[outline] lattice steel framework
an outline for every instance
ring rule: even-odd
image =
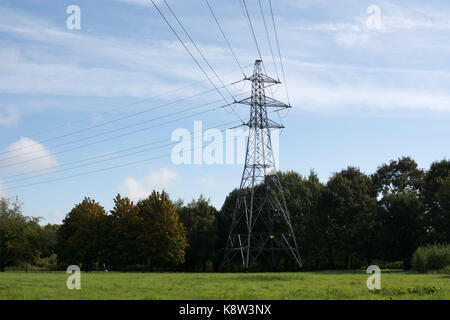
[[[239,194],[233,214],[230,231],[225,252],[223,266],[228,265],[237,255],[241,257],[244,270],[248,271],[260,257],[265,257],[272,267],[276,267],[281,252],[287,252],[298,267],[302,266],[298,249],[280,180],[276,169],[270,132],[274,128],[284,128],[268,117],[268,109],[272,108],[279,109],[290,108],[290,106],[266,96],[265,91],[267,87],[281,83],[263,74],[261,69],[262,61],[256,59],[253,75],[246,79],[252,82],[252,96],[237,102],[250,106],[250,119],[245,125],[249,127],[245,164],[240,186]]]

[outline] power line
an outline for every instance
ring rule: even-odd
[[[13,180],[9,181],[3,181],[9,184],[18,182],[37,178],[71,170],[78,169],[83,167],[90,166],[105,162],[119,159],[139,154],[145,152],[151,151],[167,147],[178,144],[179,142],[175,142],[171,142],[163,145],[145,149],[106,159],[100,160],[85,164],[67,168],[65,169],[61,169],[32,176]],[[61,166],[66,166],[83,162],[100,158],[102,158],[121,153],[128,151],[139,149],[143,147],[148,146],[155,145],[159,143],[165,142],[172,139],[163,139],[158,141],[153,142],[130,148],[122,149],[106,155],[101,155],[64,164]],[[58,166],[53,166],[42,169],[31,171],[24,174],[16,175],[14,176],[26,175],[43,171],[60,167]],[[205,130],[214,129],[218,127],[228,126],[236,123],[238,121],[233,121],[217,126],[211,127]],[[199,132],[203,132],[203,130],[199,131],[190,132],[186,135],[181,136],[184,137],[191,136],[191,134],[195,134]]]
[[[107,131],[101,132],[101,133],[82,138],[83,139],[78,139],[50,146],[47,148],[56,148],[72,144],[89,139],[95,138],[120,131],[128,129],[151,122],[168,117],[173,115],[177,115],[184,112],[189,111],[203,107],[212,104],[210,103],[206,103],[201,105],[200,105],[179,111],[171,113],[158,117],[143,121]],[[3,161],[19,158],[24,157],[22,156],[38,153],[42,150],[35,150],[27,153],[14,156],[1,159]],[[217,100],[212,103],[219,102],[221,100]]]
[[[216,90],[223,99],[224,101],[228,103],[228,102],[223,95],[221,91],[220,91],[200,64],[181,38],[170,23],[162,12],[153,0],[150,0],[161,16],[183,46],[197,65],[199,68],[204,74],[208,80]]]
[[[245,79],[246,77],[246,76],[245,72],[240,63],[231,45],[222,28],[211,6],[208,0],[205,0],[206,3],[217,25],[225,41],[226,42],[231,53],[234,58],[234,59],[240,68],[244,76]]]
[[[163,0],[165,4],[184,32],[202,58],[209,68],[213,73],[220,83],[223,86],[234,102],[236,102],[236,101],[233,96],[228,89],[224,84],[222,80],[208,61],[198,46],[184,26],[181,21],[177,16],[169,5],[166,0]]]
[[[99,115],[103,116],[117,111],[128,107],[143,103],[147,101],[166,96],[172,93],[178,92],[183,90],[187,88],[198,84],[207,81],[207,79],[203,80],[198,80],[191,83],[187,85],[170,90],[163,93],[142,99],[129,103],[121,105],[114,107],[108,111],[100,112]],[[47,129],[37,132],[31,134],[31,138],[35,139],[35,138],[55,130],[66,127],[66,123],[58,125]],[[85,117],[74,121],[70,121],[71,125],[80,123],[91,119],[91,117]],[[235,72],[237,70],[232,70],[234,71],[227,72],[221,75],[227,75]],[[5,141],[0,143],[0,147],[1,146],[11,143]],[[245,66],[245,69],[253,65],[251,64]],[[210,91],[214,91],[214,89]]]
[[[120,138],[151,129],[171,123],[190,118],[206,113],[214,111],[220,109],[225,108],[234,104],[234,103],[230,103],[204,111],[199,112],[186,116],[175,119],[158,124],[148,127],[143,128],[136,130],[97,141],[87,144],[63,150],[47,155],[25,160],[11,164],[5,165],[0,166],[0,170],[1,169],[22,164],[30,162],[36,160],[50,157],[54,155],[60,154],[90,146]],[[187,111],[215,103],[219,102],[221,99],[215,101],[191,108],[187,110],[181,111],[183,112]],[[179,114],[181,112],[177,112],[165,116],[170,116],[175,114]],[[247,93],[243,93],[238,95],[241,96]],[[4,161],[7,159],[1,159]]]
[[[270,39],[266,21],[263,8],[261,2],[261,0],[258,0],[259,5],[263,21],[267,37],[268,43],[270,50],[274,66],[275,71],[277,76],[278,81],[279,80],[278,69],[276,65],[275,58],[273,51],[272,45]]]
[[[173,155],[170,153],[166,154],[136,161],[130,162],[123,164],[115,166],[94,170],[70,176],[47,180],[24,185],[17,186],[9,188],[9,190],[18,189],[44,184],[54,182],[66,180],[78,177],[107,171],[116,169],[133,165],[147,162],[167,157]],[[191,152],[198,149],[203,148],[201,147],[194,148],[196,147],[190,149]],[[217,142],[210,145],[216,145],[223,144],[223,142]],[[220,131],[223,133],[226,129]],[[229,140],[225,139],[225,143]]]
[[[58,140],[67,137],[71,136],[105,126],[109,124],[124,120],[133,117],[172,105],[176,103],[184,101],[201,96],[210,92],[215,91],[215,89],[211,89],[190,96],[178,99],[174,101],[153,107],[118,118],[108,121],[104,122],[101,124],[93,126],[76,131],[66,134],[47,139],[39,142],[44,143],[51,141]],[[0,152],[0,155],[10,153],[15,151],[19,151],[30,148],[34,146],[33,144],[26,146],[7,150]],[[53,146],[50,146],[50,148],[58,147],[91,138],[92,137],[80,139],[74,141]],[[237,83],[244,81],[240,80],[229,84],[226,86],[230,86]],[[8,160],[17,157],[11,157],[2,160]],[[138,125],[144,123],[142,122],[133,125]],[[99,136],[98,134],[93,137]],[[122,130],[120,127],[118,130]],[[126,128],[130,126],[124,127]],[[105,134],[110,132],[110,131]]]
[[[263,61],[260,49],[256,36],[250,16],[248,10],[245,0],[242,0],[242,2],[244,6],[245,11],[244,13],[246,16],[248,20],[248,21],[255,44],[261,61],[262,59]]]
[[[149,146],[164,142],[171,139],[163,139],[144,144],[133,147],[123,149],[107,154],[99,155],[79,160],[45,168],[34,170],[19,174],[11,175],[6,177],[2,177],[0,180],[5,180],[16,177],[25,176],[34,173],[45,171],[51,169],[58,168],[61,166],[67,166],[91,160],[93,160],[128,151],[139,149],[143,147]],[[10,183],[14,183],[39,177],[70,170],[82,167],[99,163],[100,162],[95,162],[80,166],[74,167],[63,170],[59,170],[52,172],[33,176],[21,179],[18,179],[10,181],[3,181],[9,184]],[[220,127],[227,126],[237,123],[237,121],[232,121],[234,122],[229,122],[215,126],[212,126],[207,129],[203,129],[203,131]],[[133,153],[122,156],[119,158],[132,155],[151,150],[158,149],[172,144],[167,145],[159,146],[155,148],[143,150],[138,152]],[[195,134],[200,131],[193,131],[186,135],[184,135],[181,137],[190,136],[191,134]],[[101,161],[103,162],[118,159],[118,157]],[[277,110],[269,112],[269,113],[277,112]]]
[[[250,16],[248,8],[246,4],[245,0],[242,0],[242,3],[240,0],[239,2],[241,6],[244,15],[247,19],[247,23],[254,40],[260,59],[262,62],[262,67],[264,71],[265,74],[267,74],[266,68],[262,56],[259,45],[257,39],[256,34],[251,21],[252,20]],[[275,96],[274,95],[271,87],[269,87],[269,90],[272,96],[273,97]]]
[[[282,58],[281,53],[279,41],[275,21],[272,4],[271,0],[268,0],[270,8],[273,25],[275,35],[276,39],[276,43],[277,45],[280,62],[280,64],[282,69],[283,79],[285,87],[288,103],[290,105],[291,105],[289,96],[288,89],[286,81],[286,77],[284,67]]]
[[[212,72],[222,85],[230,96],[234,102],[237,102],[235,98],[231,93],[226,86],[224,86],[223,82],[215,70],[208,61],[189,33],[184,26],[180,20],[169,5],[166,0],[163,0],[166,6],[169,10],[177,22],[202,58]],[[155,6],[160,14],[164,19],[169,26],[176,35],[179,40],[185,48],[194,59],[199,67],[205,74],[208,77],[204,70],[193,56],[179,36],[178,34],[170,24],[168,21],[152,0],[152,2]],[[238,115],[232,107],[231,108],[232,112],[237,116],[243,124],[242,118]],[[226,102],[227,102],[223,95],[222,96]],[[245,77],[245,72],[244,75]]]

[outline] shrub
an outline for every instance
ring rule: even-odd
[[[433,271],[439,271],[444,270],[450,268],[450,245],[431,245],[426,247],[420,247],[414,252],[412,264],[414,269],[419,272],[423,273]]]
[[[441,272],[445,274],[449,274],[450,276],[450,265],[448,265],[442,269]]]
[[[421,273],[425,273],[427,271],[426,262],[426,248],[422,247],[420,247],[413,253],[412,268]]]

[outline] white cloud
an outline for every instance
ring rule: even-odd
[[[51,167],[58,166],[58,162],[52,153],[43,145],[29,138],[23,137],[11,144],[4,150],[0,156],[0,166],[6,166],[6,168],[2,169],[8,172],[17,172],[22,173],[35,170],[42,170]]]
[[[4,126],[7,127],[17,125],[20,121],[20,116],[16,109],[10,108],[12,107],[8,107],[6,108],[5,108],[4,112],[0,112],[0,126]]]
[[[160,191],[163,189],[165,190],[176,182],[180,178],[176,172],[166,168],[161,169],[151,173],[145,178],[143,180],[139,180],[133,177],[128,177],[120,187],[120,190],[132,200],[137,201],[146,197],[154,190]]]
[[[54,210],[50,215],[51,218],[61,220],[64,216],[64,212],[61,210]]]

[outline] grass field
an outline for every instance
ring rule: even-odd
[[[237,300],[248,299],[430,299],[450,299],[450,276],[441,274],[418,274],[399,271],[383,271],[381,277],[381,291],[369,292],[366,286],[366,281],[369,275],[361,271],[324,271],[322,272],[226,274],[212,273],[201,274],[187,273],[132,273],[98,272],[81,274],[81,290],[68,290],[66,286],[67,274],[63,272],[8,272],[0,274],[0,299],[162,299],[166,300],[191,299],[201,300],[220,299],[233,299]]]

